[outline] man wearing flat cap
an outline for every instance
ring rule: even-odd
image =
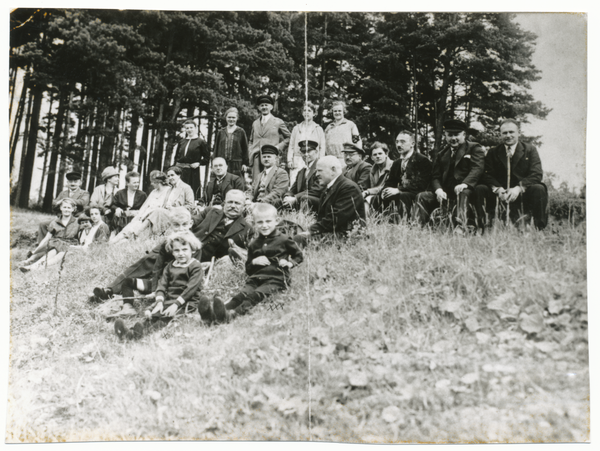
[[[267,144],[274,146],[278,149],[280,155],[285,155],[289,144],[291,134],[283,120],[275,117],[271,114],[274,104],[273,100],[270,96],[264,95],[258,97],[256,101],[257,108],[261,114],[259,118],[254,121],[249,140],[249,163],[252,169],[252,175],[253,183],[259,176],[263,168],[261,163],[260,152],[261,148]]]
[[[286,171],[278,166],[280,151],[276,146],[268,144],[264,144],[260,151],[260,157],[264,169],[253,182],[253,202],[260,202],[272,204],[278,209],[282,204],[282,200],[289,187],[289,177]]]
[[[542,182],[543,172],[540,158],[537,150],[533,145],[520,142],[519,138],[520,130],[519,123],[512,119],[507,119],[500,124],[500,133],[503,143],[489,150],[485,158],[485,167],[481,182],[476,188],[477,196],[478,215],[482,218],[482,226],[485,221],[486,211],[489,219],[494,216],[497,201],[508,206],[511,219],[515,222],[522,214],[530,214],[534,220],[534,224],[537,229],[544,229],[547,223],[547,215],[546,210],[548,199],[547,188]]]
[[[90,193],[81,189],[81,173],[72,169],[65,175],[67,188],[62,191],[52,202],[52,207],[53,213],[58,214],[60,213],[60,206],[63,199],[68,198],[72,199],[75,203],[77,209],[73,216],[78,216],[90,202]],[[37,239],[39,244],[47,234],[47,228],[52,220],[48,220],[40,223],[39,225]]]
[[[101,177],[104,184],[97,186],[94,190],[90,199],[90,205],[99,208],[104,218],[106,223],[108,223],[112,217],[112,212],[111,208],[113,204],[115,194],[119,189],[119,174],[113,166],[108,166],[102,172]]]
[[[299,171],[294,182],[283,198],[283,206],[294,209],[299,209],[303,204],[307,205],[310,210],[317,212],[321,193],[323,189],[318,179],[316,172],[317,164],[320,152],[319,145],[316,141],[306,140],[299,143],[298,147],[306,166]]]
[[[446,120],[443,125],[445,138],[447,146],[441,150],[434,161],[432,173],[432,191],[421,192],[417,197],[417,203],[419,207],[418,216],[421,224],[427,223],[433,210],[440,206],[451,212],[455,204],[457,209],[457,217],[463,226],[467,226],[467,215],[469,203],[473,205],[475,201],[475,187],[483,174],[485,153],[480,144],[466,141],[467,125],[459,120]]]
[[[364,161],[365,151],[360,147],[352,143],[344,143],[342,150],[346,166],[343,170],[342,175],[356,183],[360,187],[361,191],[366,191],[370,186],[370,176],[372,165]]]

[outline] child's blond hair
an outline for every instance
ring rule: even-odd
[[[253,216],[271,214],[275,217],[279,216],[278,215],[277,209],[272,205],[267,203],[255,203],[253,209],[252,214]]]
[[[184,207],[176,207],[170,210],[169,219],[170,223],[177,222],[182,223],[191,221],[191,213]]]
[[[192,251],[196,251],[201,248],[201,243],[196,236],[189,231],[183,232],[177,232],[170,235],[167,239],[165,248],[169,252],[173,252],[173,243],[177,242],[181,244],[185,244],[189,245]]]

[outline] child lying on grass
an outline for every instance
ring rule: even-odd
[[[19,269],[23,272],[27,272],[33,269],[37,269],[43,266],[48,266],[61,262],[70,245],[77,245],[77,237],[79,230],[78,219],[72,214],[76,211],[77,205],[71,198],[64,198],[59,205],[61,213],[60,217],[51,221],[47,228],[48,232],[36,248],[32,251],[27,259],[21,263]]]
[[[279,232],[276,228],[280,220],[275,207],[269,204],[256,203],[253,210],[254,226],[260,235],[248,245],[248,255],[246,265],[247,281],[241,292],[237,294],[226,304],[218,297],[214,297],[212,309],[216,320],[220,322],[230,321],[237,315],[243,315],[250,309],[274,293],[287,289],[290,284],[290,269],[303,261],[303,253],[291,237]],[[211,311],[210,302],[207,298],[199,302],[199,311]]]
[[[142,322],[138,322],[133,326],[133,331],[129,330],[121,319],[117,319],[114,326],[117,336],[121,339],[141,338],[145,333],[163,328],[179,312],[183,309],[188,302],[200,302],[203,279],[203,270],[199,261],[192,257],[192,253],[198,250],[202,244],[190,231],[174,233],[167,238],[166,250],[172,254],[174,258],[165,268],[159,281],[154,303],[144,312],[146,319]]]

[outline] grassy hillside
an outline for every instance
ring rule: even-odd
[[[23,275],[14,264],[25,257],[26,247],[13,248],[10,378],[7,441],[30,441],[172,439],[314,440],[360,442],[532,442],[578,441],[589,440],[589,393],[585,227],[564,226],[542,233],[499,228],[483,236],[468,237],[410,226],[372,223],[369,239],[338,247],[306,250],[304,264],[293,271],[294,285],[285,294],[226,325],[206,328],[195,314],[179,318],[162,331],[135,342],[118,342],[111,322],[107,322],[85,299],[95,285],[104,285],[154,243],[131,243],[115,248],[102,248],[87,255],[69,254],[60,278],[57,267]],[[228,297],[243,283],[243,275],[231,266],[218,271],[207,291]],[[39,218],[33,213],[15,212],[12,228],[26,235]]]

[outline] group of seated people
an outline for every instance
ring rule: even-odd
[[[219,157],[213,159],[213,176],[197,201],[191,188],[181,180],[179,167],[170,167],[166,174],[155,170],[150,176],[154,189],[147,198],[139,189],[139,173],[127,173],[127,188],[117,192],[116,171],[110,166],[101,174],[105,183],[95,189],[91,197],[80,188],[81,175],[75,171],[67,174],[67,189],[60,193],[53,205],[60,210],[60,216],[39,226],[38,244],[21,267],[23,271],[61,260],[67,249],[87,246],[99,242],[117,243],[127,239],[166,234],[168,238],[126,269],[108,286],[95,288],[88,300],[98,303],[119,294],[123,297],[123,309],[116,315],[115,332],[121,338],[138,338],[148,331],[162,327],[187,305],[194,305],[206,323],[226,322],[248,310],[272,294],[285,289],[291,282],[289,270],[303,261],[302,249],[312,242],[321,245],[340,240],[365,229],[367,210],[404,217],[414,216],[424,225],[434,210],[439,209],[467,224],[472,211],[479,227],[488,226],[499,204],[505,205],[513,221],[525,212],[532,216],[536,228],[543,229],[546,224],[547,189],[542,183],[541,163],[536,148],[519,141],[519,126],[514,120],[506,120],[499,126],[503,143],[485,152],[481,145],[466,140],[467,126],[463,121],[449,120],[443,124],[447,147],[441,149],[433,163],[417,151],[413,132],[403,131],[397,135],[396,144],[400,157],[391,162],[386,144],[376,143],[371,147],[372,165],[364,161],[365,151],[354,143],[343,143],[344,160],[334,155],[320,156],[319,142],[306,140],[298,144],[304,165],[295,175],[291,184],[288,172],[279,165],[280,148],[266,143],[259,149],[262,169],[246,193],[243,177],[227,172],[227,162]],[[244,261],[248,280],[243,289],[226,303],[218,296],[209,299],[201,293],[202,279],[210,263],[220,259]],[[289,237],[279,230],[279,211],[302,207],[315,213],[315,221],[308,229]],[[145,312],[146,319],[129,328],[121,317],[136,315],[135,290],[155,302]]]

